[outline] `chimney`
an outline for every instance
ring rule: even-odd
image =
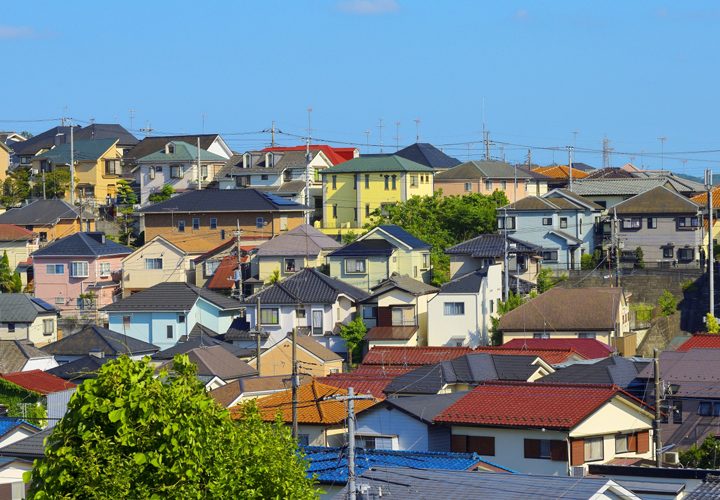
[[[104,233],[102,232],[86,232],[85,234],[100,243],[104,245],[106,242],[106,237]]]

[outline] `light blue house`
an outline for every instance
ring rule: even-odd
[[[234,318],[238,317],[243,307],[239,302],[220,294],[184,283],[175,283],[165,282],[134,294],[101,309],[108,313],[109,329],[139,340],[153,344],[163,350],[173,346],[184,336],[188,335],[197,323],[215,332],[223,333],[228,330]]]
[[[555,189],[541,196],[529,196],[499,209],[497,213],[498,227],[501,233],[506,230],[508,235],[542,248],[542,265],[558,271],[581,268],[581,258],[583,254],[592,254],[596,245],[595,236],[603,208],[595,203],[575,194],[567,189]]]

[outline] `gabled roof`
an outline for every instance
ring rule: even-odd
[[[0,241],[5,242],[30,241],[36,237],[35,233],[24,228],[13,224],[0,224]]]
[[[436,416],[440,414],[450,406],[466,395],[468,391],[462,391],[453,393],[413,396],[394,398],[388,398],[383,404],[387,406],[397,408],[421,421],[430,424]]]
[[[698,205],[688,199],[680,194],[663,186],[659,186],[628,199],[614,206],[612,210],[619,214],[696,214],[699,209]]]
[[[391,155],[392,156],[373,157],[363,156],[343,163],[337,166],[325,169],[320,172],[323,175],[328,175],[346,173],[365,173],[378,172],[382,173],[405,172],[416,172],[429,173],[434,172],[432,168],[399,156]]]
[[[429,143],[415,143],[395,152],[395,155],[434,169],[446,169],[454,167],[460,164],[459,160],[448,155],[436,147]]]
[[[690,200],[701,207],[706,208],[708,203],[708,196],[707,192],[705,192],[691,197]],[[712,189],[712,194],[713,208],[720,208],[720,186],[714,186]]]
[[[49,427],[41,431],[26,438],[11,444],[0,449],[0,455],[5,456],[28,459],[43,458],[45,446],[44,443],[46,438],[50,436],[54,428]]]
[[[371,240],[370,236],[379,233],[385,233],[395,239],[406,245],[413,250],[423,250],[432,248],[430,244],[414,236],[398,225],[390,224],[386,224],[377,226],[358,238],[359,241]]]
[[[365,339],[369,341],[394,340],[404,340],[406,341],[412,339],[416,334],[420,326],[376,326],[369,329],[366,334]]]
[[[26,430],[31,431],[33,434],[41,430],[40,428],[20,418],[12,417],[0,417],[0,437],[4,436],[10,432],[21,427],[22,427]]]
[[[166,214],[170,211],[177,213],[221,212],[266,212],[289,211],[300,211],[305,209],[305,206],[252,188],[226,190],[208,189],[189,191],[166,200],[140,209],[139,212],[147,214],[156,213]]]
[[[338,148],[325,145],[310,145],[309,147],[310,151],[322,151],[323,153],[334,166],[344,162],[356,158],[357,148]],[[304,151],[306,150],[306,146],[296,146],[286,147],[282,146],[274,147],[269,147],[262,150],[264,152]]]
[[[30,341],[12,340],[0,340],[0,373],[9,373],[22,371],[28,361],[35,359],[51,359],[52,355],[46,353],[36,348]]]
[[[533,333],[540,332],[567,331],[609,331],[614,330],[620,303],[624,294],[621,288],[592,287],[577,289],[555,287],[531,299],[503,316],[500,320],[499,327],[500,331],[521,331]]]
[[[445,250],[446,254],[454,254],[469,255],[474,258],[483,258],[502,257],[504,254],[505,240],[505,236],[500,234],[492,233],[490,234],[483,234],[471,239],[458,244]],[[507,235],[508,244],[515,245],[514,251],[518,253],[534,255],[539,255],[541,248],[535,245],[515,238]]]
[[[98,140],[75,140],[73,145],[74,149],[74,158],[76,162],[87,161],[97,161],[106,152],[116,144],[117,139],[100,139]],[[57,146],[52,149],[37,156],[36,158],[48,160],[57,165],[69,165],[71,161],[71,143],[65,143]]]
[[[56,199],[44,200],[40,199],[30,203],[21,207],[11,209],[0,215],[0,223],[9,224],[15,224],[20,226],[33,225],[55,225],[59,220],[68,219],[77,219],[79,216],[79,210],[63,200]]]
[[[599,169],[590,172],[586,179],[622,179],[633,178],[634,176],[629,172],[620,168],[614,167],[607,167]]]
[[[606,358],[613,355],[615,349],[595,339],[581,338],[537,339],[533,338],[524,339],[515,338],[497,347],[503,349],[572,349],[584,356],[587,360]]]
[[[474,352],[483,352],[501,355],[520,355],[525,356],[530,355],[535,356],[541,359],[546,363],[550,365],[554,365],[560,363],[564,363],[573,360],[583,360],[584,356],[571,348],[559,349],[561,348],[552,349],[548,348],[520,349],[511,349],[500,346],[488,346],[484,347],[475,347]]]
[[[619,356],[612,356],[607,358],[571,362],[565,365],[556,366],[556,371],[536,381],[538,383],[566,383],[603,384],[616,385],[622,388],[628,388],[649,361],[637,361]]]
[[[435,418],[435,422],[450,424],[527,428],[541,428],[563,430],[571,430],[612,399],[622,397],[630,404],[636,406],[638,412],[648,410],[641,402],[616,386],[605,385],[555,384],[491,382],[479,386]]]
[[[125,154],[123,158],[131,161],[135,161],[152,153],[162,150],[168,142],[175,141],[184,142],[197,145],[197,139],[200,139],[200,148],[206,150],[220,137],[218,134],[201,134],[199,135],[162,136],[146,137],[142,140],[132,149]]]
[[[370,394],[377,399],[385,399],[384,389],[392,380],[393,376],[373,375],[368,375],[355,372],[350,373],[334,373],[328,376],[322,377],[316,377],[316,380],[321,383],[335,387],[346,389],[353,386],[355,394]]]
[[[201,298],[223,310],[237,310],[243,306],[240,302],[220,294],[185,283],[177,282],[164,282],[131,295],[101,309],[105,311],[114,312],[137,311],[171,311],[186,312],[190,310],[199,298]]]
[[[388,257],[398,248],[385,239],[368,239],[353,242],[332,252],[327,256],[331,257],[354,256],[384,256]]]
[[[68,389],[74,388],[75,384],[66,381],[58,377],[39,370],[0,374],[0,378],[13,383],[27,390],[44,395],[62,391]]]
[[[169,141],[168,143],[174,146],[174,153],[166,153],[166,148],[164,145],[163,149],[159,150],[137,159],[137,163],[150,163],[155,162],[159,163],[170,162],[188,162],[197,161],[198,157],[197,145],[190,144],[182,141]],[[226,162],[225,158],[200,147],[200,161]]]
[[[720,398],[720,349],[711,349],[696,348],[685,351],[664,351],[660,353],[660,374],[663,381],[671,384],[675,384],[680,387],[672,392],[679,397],[687,397],[698,398],[705,397]],[[642,379],[653,379],[653,367],[650,363],[637,376]]]
[[[434,182],[451,181],[496,179],[511,180],[517,179],[522,180],[533,178],[527,172],[505,162],[494,160],[475,161],[473,160],[459,165],[448,170],[436,174]]]
[[[32,253],[33,258],[42,257],[96,257],[126,255],[132,254],[133,250],[128,247],[115,242],[105,236],[105,234],[100,232],[78,232],[55,241]]]
[[[156,360],[172,360],[176,354],[184,354],[195,348],[204,347],[220,346],[228,351],[235,357],[243,357],[250,356],[254,353],[254,349],[247,349],[223,340],[223,336],[204,326],[197,322],[187,337],[183,335],[177,343],[173,346],[158,352],[151,357]]]
[[[632,178],[628,179],[585,179],[573,183],[573,192],[582,196],[632,196],[641,193],[658,186],[670,185],[669,181],[665,178]]]
[[[303,335],[296,335],[296,342],[297,346],[318,359],[323,362],[341,361],[343,358],[336,353],[327,348],[309,336]],[[290,334],[266,349],[261,353],[261,357],[270,351],[282,344],[291,344]]]
[[[604,208],[572,191],[565,189],[553,189],[553,190],[540,196],[528,196],[506,206],[502,209],[525,211],[546,211],[571,210],[575,211],[580,210],[595,210],[599,211]]]
[[[55,307],[40,299],[33,297],[29,294],[21,293],[4,293],[0,295],[0,318],[1,322],[31,323],[36,319],[39,314],[46,314],[46,313],[59,315],[59,311]]]
[[[263,305],[298,304],[334,304],[340,294],[345,295],[355,301],[362,300],[369,296],[366,292],[343,281],[328,276],[313,268],[306,268],[266,288],[247,298],[245,303],[254,304],[259,296]]]
[[[689,351],[691,349],[720,349],[720,335],[716,334],[695,334],[678,347],[677,347],[676,351],[683,352]]]
[[[476,270],[455,278],[450,281],[443,284],[440,289],[439,294],[477,294],[481,289],[483,281],[487,276],[487,269],[482,270]]]
[[[376,346],[369,350],[363,359],[361,366],[366,365],[377,365],[388,366],[392,365],[409,366],[415,366],[432,365],[444,361],[454,359],[472,352],[472,349],[468,347],[447,347],[443,346],[427,347]]]
[[[572,171],[573,181],[577,179],[582,179],[588,176],[588,172],[575,168],[569,169],[567,165],[559,165],[555,166],[537,167],[532,170],[554,179],[565,180],[569,180],[571,169]]]
[[[252,395],[256,393],[267,393],[283,391],[291,388],[291,381],[287,375],[276,375],[278,376],[245,377],[232,381],[222,386],[212,390],[208,393],[213,399],[226,408],[230,407],[242,396]],[[306,375],[300,375],[301,383],[306,383],[310,377]]]
[[[258,372],[246,362],[239,359],[221,345],[197,347],[190,350],[185,353],[191,362],[195,364],[197,368],[197,376],[204,377],[217,377],[225,381],[243,377],[256,376]],[[173,361],[169,361],[165,364],[171,366]]]
[[[140,141],[120,124],[107,124],[93,123],[78,130],[74,130],[74,140],[86,140],[113,139],[117,140],[118,144],[122,146],[134,146]]]
[[[70,143],[70,126],[57,126],[34,136],[26,140],[12,144],[12,149],[16,155],[34,155],[44,149],[48,149],[54,146],[60,138],[60,143],[65,142]],[[75,131],[79,130],[81,127],[75,125]]]
[[[332,250],[342,247],[342,244],[330,237],[324,234],[310,225],[303,224],[260,245],[257,249],[256,254],[259,257],[274,256],[281,256],[306,255],[317,256],[323,251]]]
[[[389,277],[371,288],[371,295],[364,300],[373,299],[394,289],[398,289],[415,296],[420,296],[432,293],[437,293],[439,289],[433,286],[405,275],[394,273]]]
[[[41,348],[43,352],[55,355],[72,356],[82,356],[97,351],[103,352],[105,356],[120,356],[124,354],[133,355],[152,354],[160,350],[157,346],[96,325],[88,325],[76,333],[62,338]]]
[[[236,255],[228,255],[223,258],[205,287],[211,290],[232,290],[235,286],[235,272],[238,268],[238,259]]]
[[[78,384],[85,380],[97,377],[97,371],[107,362],[112,358],[101,358],[87,354],[86,355],[48,370],[45,372],[58,377]]]

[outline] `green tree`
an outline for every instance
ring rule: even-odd
[[[581,257],[581,269],[584,270],[593,270],[595,266],[593,262],[593,256],[590,254],[583,254]]]
[[[68,169],[62,168],[58,168],[44,174],[45,197],[49,199],[54,198],[64,198],[65,193],[69,191],[70,181],[70,174]],[[37,197],[43,197],[43,181],[42,176],[39,176],[33,187],[33,194]]]
[[[712,334],[716,334],[720,333],[720,324],[717,319],[710,313],[706,313],[706,332]]]
[[[501,345],[503,340],[499,327],[500,318],[504,315],[523,304],[523,299],[521,295],[513,293],[511,290],[508,295],[508,301],[498,301],[497,316],[491,316],[491,341],[492,345]]]
[[[537,276],[537,286],[539,294],[545,292],[557,284],[558,282],[564,279],[561,277],[557,279],[553,276],[553,271],[549,268],[542,268]]]
[[[175,189],[170,184],[166,184],[157,192],[153,193],[149,195],[149,201],[152,203],[158,203],[170,199],[175,192]]]
[[[232,422],[227,411],[209,397],[195,375],[195,368],[186,356],[177,356],[171,371],[162,369],[157,377],[149,359],[133,361],[126,357],[110,361],[99,370],[97,378],[81,384],[70,401],[67,412],[48,438],[44,458],[36,460],[32,472],[26,473],[26,480],[31,482],[28,499],[77,498],[127,498],[150,499],[175,498],[199,499],[314,498],[313,481],[306,478],[306,463],[298,453],[288,429],[278,424],[266,424],[261,421],[256,408],[251,406],[237,425]]]
[[[639,269],[644,269],[645,267],[644,257],[644,253],[641,247],[637,247],[635,251],[635,267]]]
[[[117,191],[118,215],[122,217],[122,231],[119,237],[119,242],[128,245],[130,244],[130,238],[131,230],[128,221],[128,219],[132,217],[134,210],[133,205],[137,204],[137,196],[127,181],[120,179],[117,183]]]
[[[340,328],[339,335],[346,341],[348,356],[348,363],[351,367],[353,364],[353,354],[358,346],[359,346],[364,339],[367,331],[367,329],[361,317],[358,317],[346,324],[343,324]]]
[[[716,469],[720,466],[720,440],[713,436],[706,438],[700,446],[693,445],[685,451],[680,453],[680,461],[684,467],[691,468]]]
[[[29,198],[31,192],[30,181],[30,170],[27,168],[18,168],[11,172],[2,183],[2,192],[0,195],[0,204],[7,208],[13,207],[18,205]]]
[[[342,243],[346,245],[352,243],[357,239],[359,235],[353,231],[348,231],[348,232],[342,235]]]
[[[18,289],[16,279],[14,275],[17,274],[10,268],[9,259],[6,251],[4,250],[2,258],[0,258],[0,292],[5,293],[16,293],[21,291],[22,285]]]
[[[668,290],[664,290],[662,295],[658,298],[658,304],[660,311],[663,316],[670,316],[676,312],[677,308],[677,300],[675,296]]]
[[[271,285],[276,283],[280,281],[280,273],[279,269],[275,269],[270,275],[267,280],[266,283]]]

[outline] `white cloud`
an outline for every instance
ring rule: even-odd
[[[0,39],[9,39],[30,38],[36,36],[36,34],[34,30],[28,27],[18,26],[0,25]]]
[[[373,15],[384,14],[399,11],[399,5],[396,0],[343,0],[337,4],[337,7],[340,11],[351,14],[366,15]]]

